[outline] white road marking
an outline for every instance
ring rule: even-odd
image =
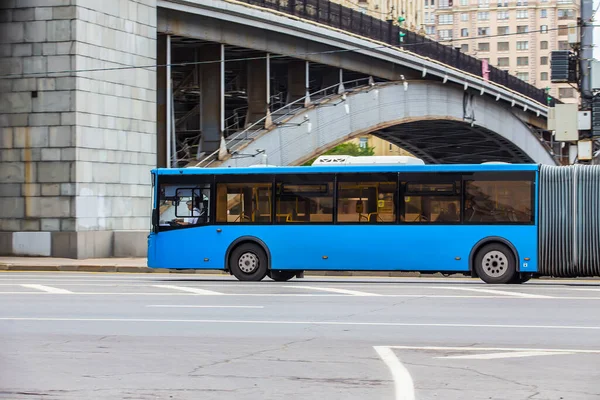
[[[480,347],[455,347],[433,346],[386,346],[393,349],[415,350],[436,351],[463,351],[467,352],[490,351],[499,351],[506,352],[510,351],[521,352],[551,352],[570,353],[593,354],[600,354],[600,350],[570,349],[527,348],[512,348]]]
[[[325,287],[321,287],[298,285],[290,285],[289,288],[297,288],[315,290],[343,294],[357,296],[383,296],[380,294],[352,290],[335,288]]]
[[[196,288],[190,287],[181,286],[169,285],[150,285],[154,287],[177,290],[202,295],[223,295],[223,293],[214,291]]]
[[[148,305],[145,307],[164,308],[230,308],[257,309],[261,309],[265,306],[246,306],[212,305]]]
[[[37,284],[21,284],[20,286],[31,289],[35,289],[40,290],[44,292],[55,294],[71,294],[74,293],[70,291],[65,289],[56,288],[54,287]]]
[[[491,289],[469,288],[463,287],[458,287],[443,286],[439,287],[429,287],[432,289],[446,289],[453,290],[466,291],[486,293],[492,294],[509,296],[527,298],[534,298],[538,299],[543,298],[552,298],[551,296],[523,293],[519,292],[507,291]]]
[[[489,360],[494,359],[517,358],[539,356],[560,355],[571,354],[575,354],[571,352],[563,352],[525,351],[515,351],[513,352],[492,353],[476,354],[460,355],[456,356],[452,356],[434,357],[440,359],[468,359]]]
[[[159,323],[199,323],[222,324],[258,324],[281,325],[308,325],[353,326],[408,327],[429,327],[452,328],[481,328],[504,329],[533,329],[576,330],[600,330],[600,326],[555,325],[510,325],[478,324],[424,323],[379,322],[325,321],[306,321],[264,320],[229,320],[207,319],[170,319],[116,318],[69,318],[47,317],[0,317],[0,320],[11,321],[59,321],[82,322],[116,322]],[[393,346],[389,347],[398,348]]]
[[[394,353],[394,351],[387,347],[381,346],[374,346],[375,350],[391,371],[395,386],[396,400],[415,400],[415,395],[414,384],[410,374]]]

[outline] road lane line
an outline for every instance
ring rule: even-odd
[[[539,299],[548,298],[555,298],[555,296],[551,296],[532,294],[517,292],[489,289],[471,288],[443,286],[445,287],[431,287],[431,289],[445,289],[452,290],[467,291],[484,293],[516,297],[529,298],[535,298]]]
[[[239,309],[237,308],[248,309],[263,309],[265,306],[243,306],[223,305],[148,305],[145,307],[160,308],[234,308]]]
[[[274,325],[313,325],[336,326],[369,326],[392,327],[428,327],[451,328],[480,328],[503,329],[526,329],[581,330],[596,330],[600,331],[600,326],[556,325],[524,325],[478,324],[424,323],[383,322],[339,321],[311,321],[259,320],[230,320],[208,319],[173,319],[129,318],[70,318],[48,317],[0,317],[0,321],[39,321],[54,322],[58,321],[67,322],[123,322],[146,323],[196,323],[219,324],[255,324],[259,325],[263,324]]]
[[[439,359],[466,359],[489,360],[495,359],[518,358],[539,356],[560,355],[576,354],[572,352],[555,352],[533,351],[524,351],[518,352],[514,352],[493,353],[475,354],[461,355],[455,356],[451,356],[433,357]]]
[[[359,291],[344,289],[325,287],[306,286],[302,285],[293,285],[288,288],[297,288],[315,290],[343,294],[357,296],[382,296],[381,294]]]
[[[375,350],[391,371],[395,386],[396,400],[415,400],[415,395],[414,384],[410,374],[394,353],[394,351],[387,347],[381,346],[374,346]]]
[[[65,289],[56,288],[54,287],[37,284],[21,284],[20,286],[27,288],[40,290],[44,292],[56,294],[72,294],[74,293],[70,291]]]
[[[405,346],[399,345],[387,346],[387,347],[395,349],[414,350],[439,351],[463,351],[467,352],[488,351],[501,351],[505,352],[510,351],[520,351],[524,352],[531,351],[554,352],[568,353],[595,354],[600,354],[600,350],[569,349],[530,348],[521,348],[489,347],[475,347],[429,346]]]
[[[202,295],[223,295],[223,293],[214,291],[196,288],[190,287],[170,285],[151,285],[152,287],[169,289],[178,290],[191,293]]]

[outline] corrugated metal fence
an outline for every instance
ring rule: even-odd
[[[557,167],[543,165],[540,170],[539,205],[540,209],[539,230],[539,270],[541,274],[560,277],[593,276],[600,276],[600,166],[581,165]]]

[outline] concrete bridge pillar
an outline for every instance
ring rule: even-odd
[[[224,97],[225,93],[224,74],[224,46],[220,44],[210,44],[201,48],[199,54],[199,61],[208,63],[200,64],[201,98],[201,138],[199,152],[211,153],[219,148],[221,137],[224,130]]]
[[[266,116],[269,111],[268,106],[270,94],[270,83],[269,74],[270,76],[269,60],[268,55],[266,59],[249,60],[247,63],[247,85],[248,107],[245,124],[246,127],[258,121]],[[267,126],[270,124],[264,124]]]
[[[288,65],[288,90],[286,103],[290,103],[306,96],[308,89],[308,82],[309,78],[308,73],[307,62],[300,60],[293,60]]]

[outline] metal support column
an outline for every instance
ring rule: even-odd
[[[173,126],[172,119],[173,97],[171,75],[171,36],[167,34],[166,39],[166,113],[166,168],[172,168],[172,158],[171,154],[172,150],[172,135]]]
[[[309,75],[310,69],[310,62],[306,60],[305,65],[305,98],[304,107],[308,107],[310,104],[310,92],[309,94],[310,86],[310,79]]]
[[[341,94],[345,92],[345,88],[343,82],[343,69],[340,69],[339,72],[339,81],[338,94]]]

